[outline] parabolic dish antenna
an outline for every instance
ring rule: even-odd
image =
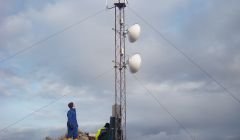
[[[136,41],[139,37],[140,35],[141,29],[139,24],[135,24],[131,26],[128,30],[128,37],[130,42],[132,43]]]
[[[129,68],[131,73],[135,73],[138,72],[139,68],[140,70],[141,64],[141,58],[140,54],[135,54],[131,56],[128,61]]]

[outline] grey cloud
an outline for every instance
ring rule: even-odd
[[[113,99],[113,70],[102,77],[92,81],[90,79],[103,72],[112,68],[113,50],[113,33],[111,29],[113,22],[112,10],[96,17],[43,44],[39,47],[31,50],[23,55],[18,56],[18,60],[11,61],[19,64],[21,69],[32,67],[40,70],[32,73],[28,80],[33,81],[38,81],[45,85],[41,92],[48,98],[53,92],[62,93],[67,93],[65,87],[70,89],[71,93],[84,92],[80,94],[73,94],[63,102],[65,103],[73,97],[79,107],[79,112],[84,114],[79,118],[81,122],[86,122],[83,129],[96,130],[94,127],[88,128],[92,121],[101,122],[108,120],[111,112],[111,106]],[[138,21],[142,26],[142,36],[136,44],[128,44],[130,54],[136,52],[141,52],[143,59],[143,63],[141,71],[136,75],[144,82],[146,87],[175,115],[177,119],[199,139],[214,140],[229,140],[238,138],[239,126],[239,108],[238,103],[233,100],[219,87],[214,82],[209,79],[180,54],[172,48],[146,25],[132,14],[129,11],[128,21],[130,23]],[[142,15],[161,31],[182,50],[216,78],[239,97],[238,93],[239,89],[239,46],[239,30],[238,26],[239,20],[238,16],[239,10],[238,1],[215,1],[174,1],[165,2],[153,1],[148,5],[144,2],[132,2],[130,6],[135,8]],[[130,139],[147,139],[151,140],[168,139],[190,139],[184,131],[154,100],[147,96],[143,87],[128,73],[128,121],[129,119],[128,131]],[[31,30],[40,38],[46,34],[59,29],[72,21],[76,21],[75,17],[80,18],[89,13],[95,8],[101,7],[100,1],[89,10],[83,7],[89,7],[90,2],[86,2],[88,6],[81,5],[82,8],[77,9],[72,3],[66,5],[67,9],[73,8],[72,15],[63,19],[58,13],[64,13],[64,4],[50,4],[47,8],[33,12],[26,13],[30,19],[33,18],[36,23],[39,19],[43,19],[40,26],[33,25],[34,29],[38,27],[50,29],[49,31]],[[56,18],[64,23],[57,23],[54,28]],[[48,18],[42,18],[52,10]],[[197,84],[201,86],[192,86],[188,83]],[[85,114],[96,114],[89,117]],[[92,125],[100,126],[99,122]],[[34,19],[34,13],[38,18]],[[199,2],[200,6],[195,4]]]

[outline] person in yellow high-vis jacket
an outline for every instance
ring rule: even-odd
[[[96,139],[94,140],[108,140],[109,138],[109,130],[110,124],[108,123],[106,123],[104,127],[98,130],[96,134]]]

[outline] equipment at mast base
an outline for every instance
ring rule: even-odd
[[[121,110],[121,106],[118,104],[114,104],[112,107],[112,116],[110,118],[110,140],[122,140],[121,135],[122,137],[123,130],[122,132],[121,119],[121,114],[120,116]],[[116,133],[118,137],[114,137],[116,136]]]

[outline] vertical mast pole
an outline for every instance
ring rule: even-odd
[[[122,3],[121,0],[120,0],[116,3],[114,3],[115,7],[115,67],[115,108],[114,106],[115,112],[115,118],[116,116],[115,123],[115,140],[126,140],[126,82],[125,80],[126,76],[125,72],[126,68],[125,49],[125,15],[124,8],[126,7],[125,0]]]

